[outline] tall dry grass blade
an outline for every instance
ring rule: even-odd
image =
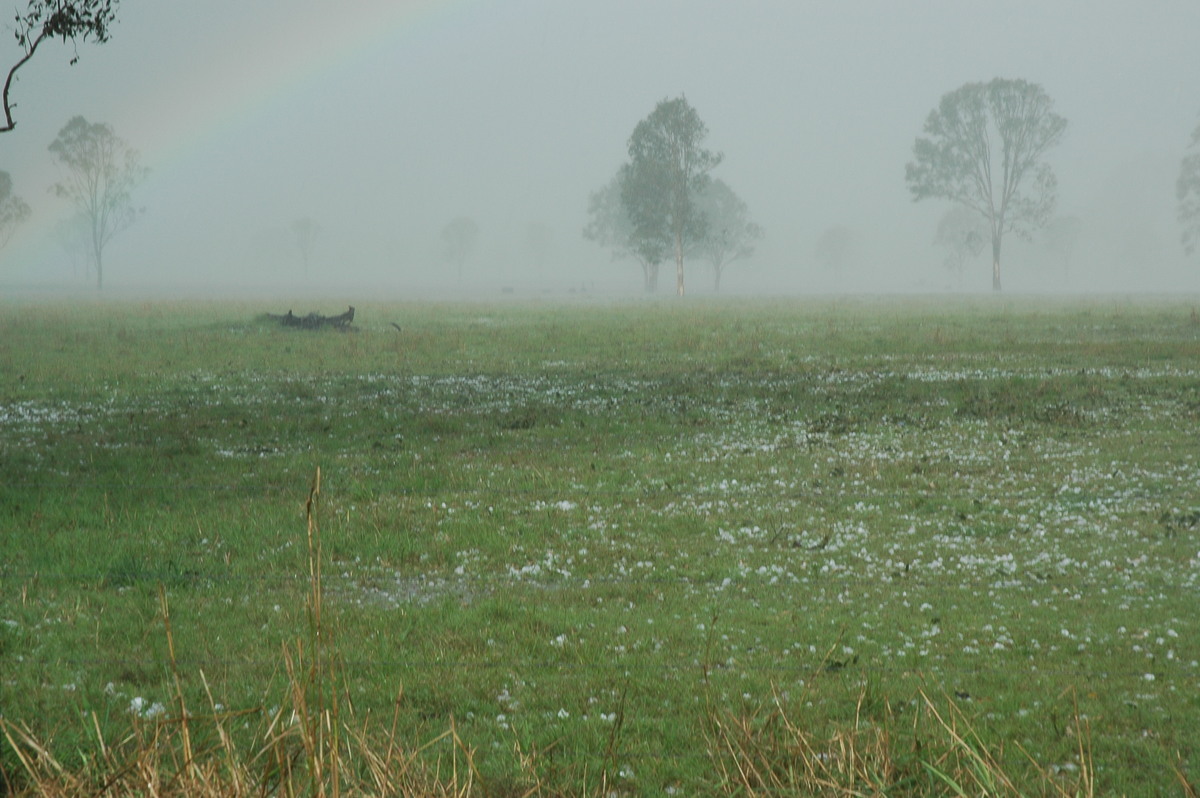
[[[190,772],[194,761],[194,755],[188,719],[189,715],[182,687],[182,680],[179,672],[175,650],[169,607],[164,585],[161,582],[158,586],[160,605],[168,648],[169,665],[171,670],[175,691],[175,697],[178,708],[178,718],[181,725],[182,740],[186,770]]]
[[[1177,779],[1180,783],[1186,798],[1200,798],[1200,793],[1187,777],[1182,768],[1182,764],[1178,761],[1172,767]]]
[[[53,756],[51,752],[37,742],[28,727],[15,725],[0,716],[0,727],[29,779],[40,791],[64,780],[70,780],[66,770]]]

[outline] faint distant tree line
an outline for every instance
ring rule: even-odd
[[[944,214],[938,225],[934,243],[946,250],[944,265],[956,278],[957,287],[961,289],[964,283],[964,268],[966,263],[981,254],[990,235],[990,230],[981,215],[964,205],[955,205]]]
[[[474,220],[464,215],[453,219],[444,227],[442,233],[443,253],[447,261],[456,268],[457,276],[461,279],[463,275],[464,264],[474,251],[478,242],[479,228]]]
[[[19,70],[32,59],[41,44],[48,39],[56,38],[74,43],[91,39],[99,43],[108,42],[110,27],[115,20],[119,0],[30,0],[24,10],[16,13],[13,31],[22,55],[8,70],[2,93],[4,123],[0,127],[0,132],[7,132],[16,128],[13,111],[16,106],[11,97],[11,91]],[[77,63],[79,57],[77,50],[70,60],[71,65]]]
[[[321,228],[316,221],[306,216],[294,220],[291,225],[291,229],[295,243],[300,254],[305,277],[308,278],[312,251]]]
[[[627,143],[629,158],[607,185],[590,195],[584,237],[610,249],[615,258],[632,258],[642,266],[644,290],[655,292],[661,264],[672,256],[676,267],[676,294],[685,295],[685,257],[697,256],[707,260],[713,270],[715,290],[719,290],[722,275],[727,266],[753,254],[755,242],[763,236],[762,228],[749,220],[746,204],[722,181],[712,179],[709,173],[724,160],[722,155],[703,147],[709,131],[684,96],[660,101],[652,113],[638,123]]]
[[[1192,255],[1200,245],[1200,124],[1192,134],[1190,145],[1181,163],[1180,172],[1176,186],[1178,205],[1178,219],[1182,229],[1182,242],[1186,252]]]
[[[13,182],[9,173],[0,170],[0,248],[6,246],[18,226],[31,216],[31,209],[20,197],[13,193]]]

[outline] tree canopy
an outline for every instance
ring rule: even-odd
[[[15,17],[14,35],[23,54],[9,70],[2,91],[4,123],[0,128],[0,133],[14,130],[15,123],[10,92],[18,71],[33,57],[40,44],[47,39],[54,38],[75,42],[92,39],[99,43],[108,42],[111,26],[115,21],[119,0],[30,0],[24,12],[18,12]],[[77,52],[71,59],[72,65],[78,61]]]
[[[1046,152],[1061,140],[1068,122],[1052,111],[1053,102],[1040,86],[1026,81],[996,78],[987,83],[969,83],[943,96],[938,107],[929,114],[924,127],[925,136],[915,140],[913,161],[906,166],[906,180],[914,200],[942,197],[976,210],[989,224],[993,255],[993,290],[1001,290],[1000,254],[1003,237],[1007,231],[1027,236],[1051,215],[1056,198],[1056,180],[1050,166],[1042,161]]]
[[[635,225],[623,198],[626,192],[624,182],[631,179],[631,166],[625,163],[617,172],[605,187],[591,193],[588,204],[588,221],[583,231],[585,238],[611,250],[614,259],[632,258],[642,267],[644,289],[648,294],[656,291],[659,266],[666,258],[671,246],[665,225]]]
[[[1192,254],[1200,247],[1200,126],[1193,132],[1188,152],[1182,160],[1176,187],[1178,203],[1178,219],[1182,227],[1182,243],[1187,253]]]
[[[746,203],[721,179],[712,179],[697,199],[697,207],[705,222],[705,234],[694,244],[695,253],[709,261],[714,273],[714,291],[720,291],[721,277],[726,267],[735,262],[749,257],[754,253],[756,242],[763,237],[763,228],[750,220]]]
[[[103,250],[113,237],[133,223],[139,213],[132,203],[132,191],[148,175],[149,170],[140,165],[138,153],[116,135],[110,126],[102,123],[89,123],[83,116],[75,116],[64,126],[49,147],[50,151],[67,170],[67,179],[53,187],[56,193],[72,202],[90,224],[91,257],[96,270],[98,290],[103,287]]]
[[[634,228],[634,238],[646,242],[668,237],[673,246],[676,264],[677,293],[684,296],[684,255],[689,243],[702,240],[706,218],[696,210],[696,199],[707,186],[708,173],[720,163],[723,156],[702,147],[708,132],[706,126],[684,96],[660,101],[652,113],[637,124],[628,142],[629,170],[621,182],[622,200]]]

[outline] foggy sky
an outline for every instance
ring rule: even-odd
[[[1047,155],[1059,181],[1058,213],[1081,217],[1085,228],[1068,276],[1053,270],[1040,249],[1006,238],[1005,291],[1200,290],[1200,259],[1183,257],[1175,215],[1174,182],[1191,133],[1200,120],[1199,4],[1194,0],[1078,0],[763,2],[691,0],[534,0],[413,2],[392,0],[203,0],[123,0],[110,43],[79,45],[80,64],[70,67],[71,44],[45,44],[15,85],[17,129],[0,136],[0,164],[35,214],[0,255],[0,294],[36,285],[88,289],[49,231],[70,209],[47,190],[61,175],[46,148],[71,115],[108,123],[138,151],[153,174],[134,196],[146,214],[106,249],[106,291],[141,287],[336,291],[405,296],[459,285],[441,252],[440,231],[454,216],[471,216],[480,225],[479,247],[465,267],[469,284],[485,294],[502,286],[640,292],[640,269],[581,239],[588,194],[606,183],[623,160],[632,128],[662,99],[684,93],[709,127],[708,146],[726,156],[715,172],[743,198],[767,235],[752,260],[729,267],[722,291],[937,291],[956,284],[932,242],[945,201],[911,202],[903,172],[925,119],[943,94],[969,81],[1019,77],[1042,85],[1069,123],[1063,142]],[[855,260],[844,275],[830,274],[813,254],[820,235],[837,224],[856,234]],[[305,215],[321,226],[306,280],[288,226]],[[523,241],[532,222],[552,230],[552,253],[539,274]],[[965,289],[988,291],[991,266],[984,255],[969,264]],[[711,274],[698,261],[688,265],[689,292],[710,292]],[[7,70],[19,53],[6,30],[0,50]]]

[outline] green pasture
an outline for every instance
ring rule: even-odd
[[[97,742],[178,720],[178,704],[237,714],[232,733],[256,735],[289,696],[288,657],[327,656],[329,692],[353,724],[392,726],[415,747],[452,728],[471,749],[485,795],[519,795],[534,782],[546,790],[693,795],[732,790],[713,722],[732,717],[766,741],[784,716],[816,735],[886,724],[912,760],[886,794],[948,794],[917,763],[922,696],[957,709],[1015,777],[1039,785],[1078,774],[1081,729],[1088,729],[1098,794],[1177,795],[1200,777],[1200,333],[1196,299],[1062,301],[982,298],[356,304],[356,330],[316,332],[275,327],[250,303],[0,303],[0,716],[32,732],[69,767],[93,768]],[[323,595],[314,621],[306,501],[317,468],[323,476],[313,515]],[[0,737],[0,768],[20,780],[12,743]]]

